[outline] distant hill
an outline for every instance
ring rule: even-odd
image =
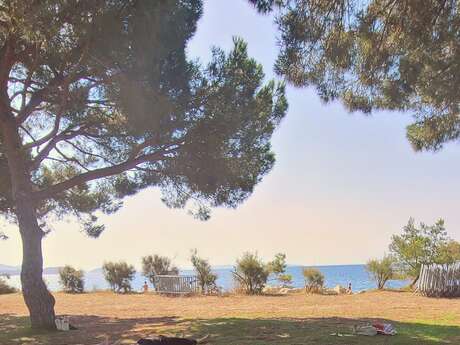
[[[17,275],[19,275],[21,271],[21,267],[19,266],[14,266],[4,265],[0,264],[0,274]],[[44,274],[58,274],[61,267],[49,267],[44,269]]]
[[[4,265],[0,264],[0,274],[2,274],[15,275],[20,273],[20,267],[14,266]]]

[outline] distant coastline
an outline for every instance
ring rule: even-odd
[[[12,266],[4,265],[0,264],[0,275],[4,275],[4,274],[12,276],[19,275],[20,275],[21,271],[21,267],[17,266]],[[61,267],[47,267],[49,268],[44,268],[43,273],[44,274],[58,274]]]
[[[346,286],[351,283],[353,291],[357,292],[376,288],[376,284],[370,277],[365,268],[365,265],[353,264],[355,265],[333,265],[311,266],[320,270],[325,275],[325,286],[329,288],[333,288],[337,285]],[[110,288],[104,278],[102,267],[85,272],[85,288],[87,291],[104,290]],[[234,284],[232,272],[233,266],[228,265],[213,266],[213,270],[218,276],[217,285],[228,291],[234,289]],[[51,267],[44,270],[44,279],[51,291],[57,291],[61,289],[59,282],[59,267]],[[299,288],[304,287],[304,280],[302,270],[305,266],[297,265],[289,265],[286,272],[293,277],[292,287]],[[0,272],[4,271],[11,276],[10,283],[20,289],[19,267],[0,265]],[[141,291],[145,278],[138,270],[132,283],[132,286],[135,291]],[[400,288],[408,285],[408,281],[388,281],[387,288]],[[179,274],[189,275],[195,272],[190,269],[181,269]],[[276,285],[275,281],[269,280],[268,285]]]

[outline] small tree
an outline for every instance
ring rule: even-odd
[[[447,237],[447,233],[444,224],[444,220],[440,219],[433,225],[427,225],[423,223],[417,226],[413,218],[410,218],[401,235],[393,235],[390,247],[390,251],[395,257],[402,273],[413,279],[411,287],[415,285],[419,278],[421,266],[424,264],[428,265],[433,263],[440,264],[449,264],[455,259],[450,253],[449,246],[455,253],[454,244],[449,245],[451,240]]]
[[[192,250],[191,259],[192,264],[197,274],[200,287],[202,293],[204,293],[210,289],[216,286],[217,275],[212,272],[211,266],[207,260],[199,257],[196,249]]]
[[[7,283],[6,279],[9,279],[9,276],[5,275],[0,275],[0,295],[4,294],[8,294],[17,292],[17,289],[11,286]]]
[[[383,289],[385,285],[388,280],[397,278],[396,277],[395,260],[392,256],[386,255],[380,260],[376,259],[369,260],[366,265],[366,269],[371,276],[376,281],[378,289]]]
[[[286,254],[282,253],[278,253],[277,255],[276,253],[274,260],[268,263],[268,268],[270,272],[270,273],[274,275],[276,280],[280,283],[282,287],[286,287],[292,284],[292,275],[288,274],[286,274],[287,265],[286,260]]]
[[[290,287],[292,284],[292,280],[293,278],[291,274],[279,274],[277,277],[278,280],[283,288],[288,287]]]
[[[82,270],[78,270],[70,266],[66,265],[66,266],[59,270],[59,277],[60,283],[63,288],[64,292],[71,293],[80,293],[84,292],[84,273]]]
[[[125,262],[120,262],[116,263],[112,262],[106,262],[103,266],[103,270],[104,276],[106,280],[109,284],[113,292],[121,293],[120,292],[126,293],[131,291],[131,282],[133,279],[136,271],[132,265],[129,265]]]
[[[248,294],[257,294],[261,293],[267,281],[270,272],[268,267],[261,261],[256,253],[245,252],[241,258],[237,260],[236,265],[232,273],[236,281],[244,290]]]
[[[322,272],[315,268],[304,268],[303,270],[303,274],[305,282],[305,287],[306,291],[313,292],[317,292],[323,289],[325,279],[323,274],[322,273]]]
[[[172,263],[171,259],[165,256],[160,256],[156,254],[152,255],[146,256],[142,258],[142,267],[143,275],[150,281],[152,285],[155,285],[155,275],[179,275],[179,269],[174,265]]]

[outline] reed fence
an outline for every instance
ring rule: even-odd
[[[460,262],[448,265],[422,265],[419,279],[417,283],[417,292],[423,295],[431,297],[460,297]]]

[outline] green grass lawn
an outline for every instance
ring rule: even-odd
[[[373,337],[359,336],[335,336],[330,334],[337,333],[350,334],[352,325],[358,320],[337,318],[294,319],[262,319],[222,318],[205,320],[195,319],[172,319],[157,325],[156,332],[168,335],[182,335],[199,337],[210,333],[209,344],[222,345],[254,345],[277,344],[295,345],[306,344],[336,345],[391,345],[460,344],[460,327],[442,324],[444,319],[438,323],[433,320],[421,320],[414,323],[404,323],[389,321],[393,323],[399,332],[397,336],[377,336]],[[19,344],[50,345],[79,344],[91,345],[100,342],[101,338],[85,334],[84,328],[75,331],[65,332],[37,332],[28,328],[28,319],[24,317],[7,316],[3,315],[0,320],[0,345]],[[139,326],[153,321],[139,318],[135,319],[117,319],[109,321],[94,317],[93,322],[98,322],[101,331],[111,335],[111,339],[120,339],[124,336],[123,344],[135,343],[136,337],[131,331]],[[450,316],[446,315],[446,321]],[[360,318],[360,322],[366,322]]]

